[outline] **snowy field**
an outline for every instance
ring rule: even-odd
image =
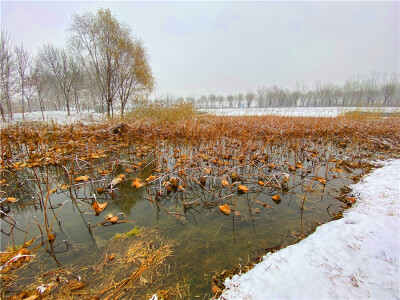
[[[389,113],[396,112],[400,112],[400,107],[384,107],[380,108],[366,107],[361,108],[349,107],[282,107],[280,108],[236,108],[214,109],[201,109],[201,111],[216,115],[231,116],[254,115],[267,115],[290,116],[299,116],[322,117],[335,117],[340,115],[345,112],[357,110],[375,112],[385,112]]]
[[[231,116],[254,115],[268,115],[291,116],[303,116],[326,117],[333,117],[338,116],[344,112],[358,110],[374,112],[385,112],[387,113],[400,112],[400,108],[396,107],[373,108],[369,107],[360,108],[348,107],[288,107],[284,108],[248,108],[204,109],[200,109],[200,111],[215,115]],[[100,122],[106,119],[105,115],[103,114],[92,111],[86,111],[77,113],[71,110],[71,116],[68,117],[66,111],[44,111],[44,120],[47,122],[56,122],[62,124],[68,124],[78,122],[84,123]],[[43,121],[41,112],[34,112],[30,113],[25,113],[25,121]],[[22,113],[15,113],[9,123],[23,122]],[[4,124],[1,120],[0,126]]]
[[[69,117],[66,111],[44,111],[44,119],[47,123],[52,121],[61,124],[69,124],[77,122],[88,123],[95,122],[99,122],[103,120],[104,116],[103,114],[92,111],[88,111],[80,112],[71,111],[71,115]],[[25,113],[25,121],[43,121],[42,112],[32,112],[30,113]],[[22,113],[13,113],[13,118],[9,123],[23,122]]]
[[[267,254],[260,263],[247,273],[234,276],[231,280],[226,280],[226,289],[219,299],[330,299],[334,298],[347,299],[400,299],[400,273],[399,269],[400,249],[400,160],[391,160],[383,163],[384,167],[377,169],[357,184],[351,186],[358,199],[356,205],[345,213],[342,219],[328,223],[317,228],[316,232],[297,244],[288,247],[273,254]]]

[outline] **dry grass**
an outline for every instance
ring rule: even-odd
[[[343,116],[334,118],[292,117],[232,117],[194,116],[191,110],[185,107],[175,107],[163,111],[150,107],[139,108],[118,124],[66,125],[35,123],[9,126],[1,130],[1,149],[0,172],[4,177],[0,183],[0,198],[13,197],[9,182],[25,171],[24,180],[30,179],[38,189],[46,187],[32,200],[30,196],[24,202],[33,201],[33,205],[50,209],[46,204],[54,192],[70,195],[72,204],[79,210],[77,204],[92,210],[93,199],[77,199],[73,197],[77,189],[88,185],[99,195],[114,198],[116,187],[111,183],[119,177],[122,183],[134,190],[138,188],[144,189],[151,204],[180,221],[186,217],[181,213],[169,212],[161,204],[172,198],[186,210],[216,207],[227,203],[234,212],[237,204],[229,198],[242,192],[253,195],[249,201],[253,201],[257,194],[267,190],[270,195],[280,193],[286,188],[287,181],[300,179],[306,190],[317,189],[319,185],[324,185],[341,172],[367,166],[366,159],[400,156],[400,118],[394,116],[387,118],[365,118]],[[151,282],[154,274],[162,275],[161,269],[165,260],[171,253],[170,247],[159,242],[150,242],[142,230],[139,237],[117,239],[118,243],[128,243],[140,237],[142,242],[127,246],[127,253],[119,260],[120,266],[102,275],[103,284],[92,285],[97,293],[115,297],[128,290],[135,293],[132,283],[139,279],[141,283]],[[42,242],[50,252],[54,250],[49,240],[54,220],[45,216],[45,224],[34,223],[42,229]],[[14,204],[3,201],[2,210],[6,213]],[[133,266],[127,274],[123,268],[124,263]],[[15,223],[10,217],[9,223],[12,233]],[[160,293],[172,294],[172,290],[160,290]],[[324,175],[319,172],[321,166],[326,166]],[[89,232],[99,229],[88,225]],[[77,177],[86,178],[83,182],[76,181]],[[177,287],[174,293],[179,294],[182,287]],[[61,208],[52,212],[56,216]]]

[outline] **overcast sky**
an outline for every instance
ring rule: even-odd
[[[316,78],[325,82],[342,83],[348,75],[367,74],[372,70],[383,72],[399,72],[399,18],[400,2],[54,2],[27,2],[1,1],[1,28],[6,29],[15,42],[23,42],[25,47],[34,52],[45,42],[60,46],[65,45],[68,27],[71,23],[72,15],[88,11],[96,12],[100,8],[109,8],[116,17],[130,26],[135,37],[142,39],[151,59],[150,63],[157,83],[156,94],[172,93],[176,96],[196,96],[210,93],[225,94],[254,89],[260,86],[273,84],[293,88],[297,81],[305,80],[312,84]]]

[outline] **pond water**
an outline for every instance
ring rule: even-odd
[[[114,236],[128,231],[137,226],[151,230],[172,246],[172,255],[167,261],[168,271],[161,283],[143,284],[134,295],[144,297],[161,289],[167,289],[179,284],[186,287],[187,298],[211,298],[211,279],[216,273],[242,265],[276,247],[283,247],[298,241],[301,234],[305,236],[313,232],[316,226],[329,221],[343,209],[340,202],[334,198],[343,194],[342,188],[353,182],[349,177],[359,174],[362,170],[357,168],[338,169],[335,162],[342,157],[334,145],[325,145],[324,160],[314,151],[304,151],[304,157],[277,146],[265,147],[262,160],[243,159],[230,156],[225,159],[226,164],[212,164],[199,149],[194,152],[182,147],[178,150],[173,147],[160,150],[168,159],[163,162],[161,157],[150,153],[142,161],[146,167],[140,171],[125,170],[138,162],[136,150],[134,156],[128,154],[132,149],[117,153],[119,163],[114,163],[111,173],[104,176],[98,174],[99,169],[109,164],[109,158],[97,158],[95,165],[100,167],[91,167],[84,172],[92,178],[86,182],[70,182],[64,168],[60,166],[47,166],[35,168],[24,168],[5,173],[8,194],[21,200],[15,203],[3,205],[3,211],[9,210],[18,227],[9,236],[10,226],[5,217],[1,219],[1,251],[5,250],[7,245],[18,244],[42,234],[36,223],[45,224],[44,206],[47,190],[59,188],[48,196],[47,221],[56,235],[51,255],[43,247],[36,253],[37,257],[25,268],[19,272],[20,280],[12,287],[11,292],[20,291],[35,281],[37,274],[58,268],[76,267],[81,269],[99,264],[104,258],[104,253],[115,251],[119,242]],[[174,165],[183,157],[183,152],[197,158],[196,163],[187,166],[184,172],[175,171],[180,187],[163,193],[167,181],[175,177],[170,175]],[[130,178],[148,178],[151,174],[162,178],[139,188],[132,187]],[[99,186],[105,187],[113,178],[122,173],[127,175],[112,191],[102,193],[97,190]],[[107,202],[107,208],[96,216],[91,207],[94,200],[100,203]],[[125,222],[115,224],[103,223],[109,213]],[[219,207],[227,203],[232,211],[226,216]],[[245,193],[238,191],[239,184],[245,185],[249,191]],[[220,181],[225,178],[230,186],[223,187]],[[87,281],[96,275],[86,272]],[[72,185],[63,191],[61,184]],[[202,185],[198,182],[202,176],[206,182]],[[273,199],[273,195],[279,195],[281,200]],[[75,164],[76,176],[81,175]],[[25,231],[29,225],[28,233],[25,238]],[[302,211],[304,196],[306,200]]]

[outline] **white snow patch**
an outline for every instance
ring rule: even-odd
[[[299,243],[272,254],[265,255],[262,262],[246,273],[237,275],[225,282],[227,288],[219,299],[287,299],[329,299],[333,298],[350,299],[400,299],[400,273],[399,269],[400,251],[400,160],[391,160],[383,163],[384,167],[376,170],[357,184],[350,186],[360,199],[353,207],[344,213],[344,218],[323,225],[317,228],[316,232]]]
[[[69,117],[66,111],[44,111],[44,121],[48,122],[52,121],[61,124],[69,124],[79,122],[84,123],[101,122],[105,117],[103,114],[94,112],[93,110],[88,111],[78,112],[72,111]],[[25,113],[25,121],[43,121],[43,117],[41,112],[37,112]],[[12,120],[9,120],[9,123],[23,122],[23,118],[22,113],[15,113]]]
[[[399,107],[381,107],[383,108],[365,107],[358,108],[354,107],[280,107],[278,108],[235,108],[213,109],[200,109],[201,111],[206,112],[210,114],[224,116],[236,116],[253,115],[260,116],[267,115],[290,116],[318,117],[335,117],[340,115],[345,112],[357,110],[364,111],[373,112],[390,113],[399,112]]]

